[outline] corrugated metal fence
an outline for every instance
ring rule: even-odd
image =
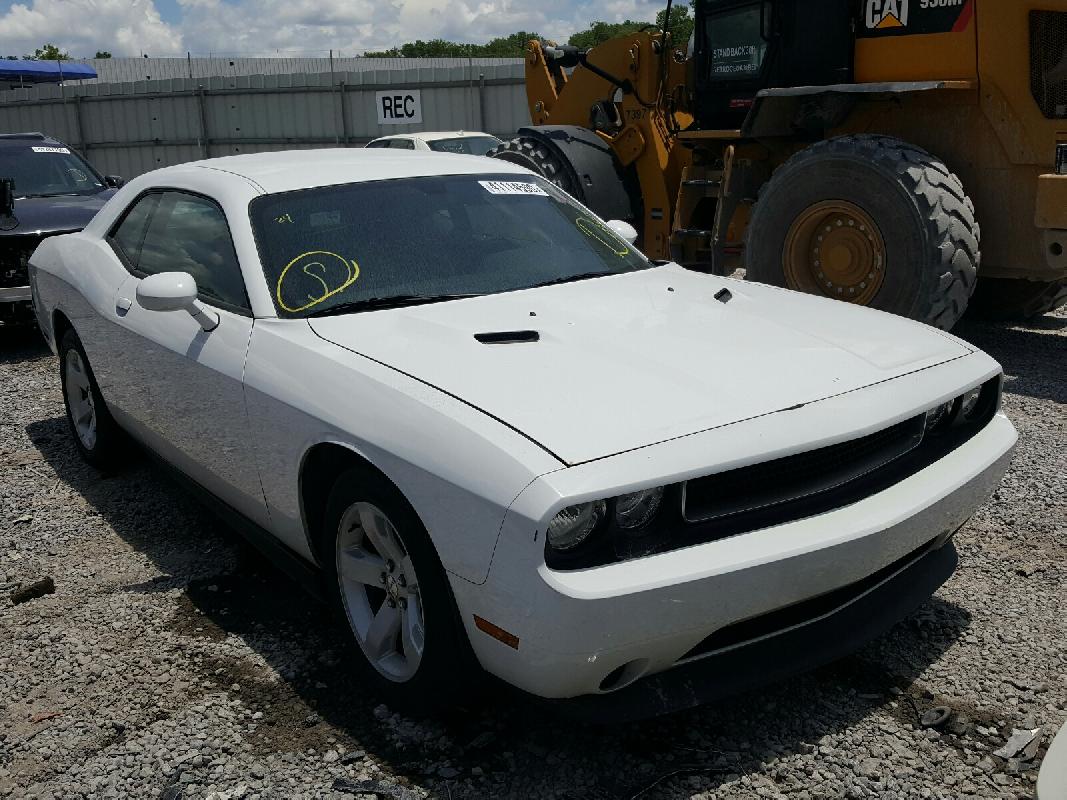
[[[476,75],[486,66],[500,66],[523,63],[523,58],[389,58],[335,57],[261,58],[236,57],[142,58],[86,59],[77,61],[95,68],[100,83],[111,83],[184,78],[200,79],[254,75],[274,75],[308,73],[320,74],[392,69],[429,68],[439,69],[461,67],[472,69]]]
[[[43,131],[82,151],[101,172],[132,177],[155,168],[207,157],[296,148],[356,146],[381,135],[419,130],[479,130],[506,136],[529,121],[522,64],[395,69],[315,74],[266,75],[142,81],[118,84],[89,83],[0,92],[0,132]],[[421,89],[423,123],[379,126],[375,104],[376,90]]]

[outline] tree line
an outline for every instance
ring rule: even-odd
[[[442,39],[418,40],[385,50],[365,52],[363,56],[373,58],[462,57],[523,57],[528,40],[545,38],[535,32],[520,31],[507,36],[496,38],[485,44],[458,43]],[[591,48],[612,38],[647,29],[663,29],[666,8],[657,14],[655,22],[627,20],[619,23],[595,21],[587,28],[571,35],[566,43],[584,50]],[[670,29],[675,46],[683,46],[688,42],[694,27],[694,21],[689,6],[681,5],[671,8]]]
[[[36,49],[34,54],[26,54],[21,57],[21,60],[41,60],[56,61],[71,60],[71,55],[54,44],[48,43],[42,47]],[[97,59],[107,59],[112,58],[112,54],[107,51],[97,51],[93,57]],[[19,56],[9,55],[4,58],[15,60],[19,60]]]
[[[495,38],[484,44],[459,43],[442,39],[418,40],[380,51],[367,51],[362,56],[370,58],[471,57],[523,57],[528,40],[545,38],[536,32],[520,31],[507,36]],[[654,22],[628,20],[618,23],[595,21],[587,28],[571,35],[566,43],[584,50],[616,37],[647,29],[663,29],[666,8],[658,13]],[[692,33],[695,24],[688,5],[678,5],[671,8],[670,29],[675,46],[684,47]],[[71,60],[70,54],[54,44],[48,43],[31,54],[23,55],[22,60]],[[113,57],[109,51],[97,51],[94,58],[101,59]]]

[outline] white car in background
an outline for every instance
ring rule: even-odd
[[[368,143],[365,148],[383,148],[430,151],[470,155],[478,155],[482,156],[503,142],[496,137],[482,132],[449,131],[445,132],[428,132],[396,134],[377,138]]]
[[[309,581],[321,577],[343,607],[373,683],[390,700],[449,701],[482,670],[544,699],[604,695],[654,711],[689,704],[833,659],[880,633],[927,599],[957,566],[952,536],[998,485],[1017,438],[1000,409],[1001,369],[990,357],[950,335],[911,321],[848,304],[649,262],[634,247],[630,225],[604,222],[546,181],[519,167],[478,157],[321,150],[226,157],[162,169],[132,180],[81,233],[47,239],[31,258],[32,287],[41,329],[57,353],[74,442],[89,462],[107,467],[120,462],[125,431],[218,501],[252,538]]]

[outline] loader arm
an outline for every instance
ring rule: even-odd
[[[526,86],[531,118],[535,126],[573,126],[594,131],[611,149],[622,170],[632,169],[639,183],[643,209],[636,226],[641,234],[641,249],[652,259],[669,259],[673,209],[684,169],[691,163],[691,150],[679,145],[678,133],[691,125],[692,117],[684,111],[686,66],[668,52],[665,72],[659,30],[617,37],[582,54],[572,48],[555,48],[534,40],[528,43],[526,57]]]

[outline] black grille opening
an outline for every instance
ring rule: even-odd
[[[44,237],[33,235],[12,235],[0,237],[0,288],[21,287],[28,285],[28,271],[27,266],[29,258]]]
[[[704,639],[682,657],[682,661],[786,631],[797,626],[815,621],[842,608],[876,587],[925,554],[931,547],[931,543],[926,543],[915,550],[865,578],[832,591],[767,613],[720,628]]]
[[[847,483],[884,466],[915,448],[921,442],[925,426],[924,415],[920,415],[870,435],[790,456],[688,481],[685,492],[684,516],[687,522],[701,522],[765,508],[781,503],[821,493]]]
[[[1033,97],[1047,119],[1067,119],[1067,12],[1057,11],[1030,11],[1031,87]]]
[[[884,490],[935,462],[973,437],[993,419],[998,407],[1001,380],[999,376],[984,383],[978,404],[965,420],[959,412],[959,399],[954,405],[951,424],[942,430],[925,432],[924,414],[860,439],[689,481],[686,487],[686,501],[711,506],[729,507],[733,499],[723,494],[730,491],[748,492],[746,482],[761,481],[760,496],[772,501],[766,504],[688,524],[688,538],[709,541],[814,516],[852,504]],[[816,472],[821,469],[836,477],[822,481]],[[703,491],[705,498],[693,499]],[[920,434],[916,442],[913,438],[917,430]]]

